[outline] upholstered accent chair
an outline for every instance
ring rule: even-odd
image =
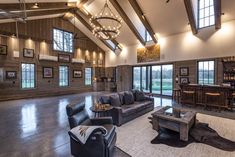
[[[71,132],[69,132],[71,148],[71,154],[76,157],[112,157],[116,140],[116,128],[113,124],[112,118],[110,117],[98,118],[90,118],[85,108],[85,104],[84,103],[80,104],[70,104],[66,106],[67,115],[68,115],[69,124],[71,129],[79,125],[100,125],[104,127],[107,131],[106,135],[100,130],[101,131],[98,130],[92,133],[85,144],[80,143],[74,136]]]

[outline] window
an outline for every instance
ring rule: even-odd
[[[69,52],[72,53],[73,51],[73,35],[72,33],[57,29],[53,29],[53,49],[57,51]]]
[[[25,89],[35,88],[35,64],[30,64],[22,63],[21,66],[21,86],[24,90]]]
[[[202,61],[198,62],[198,83],[201,84],[214,84],[214,61]]]
[[[214,7],[214,0],[199,0],[198,14],[199,28],[203,28],[209,26],[211,26],[215,24]]]
[[[152,40],[152,38],[147,30],[145,30],[145,42],[153,41]]]
[[[69,81],[68,83],[69,80],[69,77],[68,66],[59,66],[59,86],[68,86],[69,85]]]
[[[92,68],[85,68],[85,85],[91,85],[92,83]]]

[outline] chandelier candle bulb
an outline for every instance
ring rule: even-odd
[[[108,5],[107,0],[104,6],[101,10],[100,13],[96,14],[89,19],[92,27],[93,27],[93,31],[92,31],[95,36],[103,40],[110,40],[116,38],[120,33],[120,31],[122,20],[118,15],[114,15],[114,14]]]

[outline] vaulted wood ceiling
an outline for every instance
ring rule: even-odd
[[[140,43],[145,45],[145,42],[141,33],[144,33],[139,29],[144,27],[150,34],[155,43],[157,42],[156,35],[157,32],[161,36],[167,36],[184,32],[191,30],[195,35],[197,32],[196,24],[194,19],[196,15],[193,15],[193,8],[191,4],[191,0],[172,0],[168,3],[166,3],[166,0],[125,0],[120,1],[118,0],[110,0],[109,4],[114,12],[122,17],[124,21],[123,25],[121,29],[121,34],[117,39],[112,41],[115,45],[121,44],[126,46]],[[77,0],[38,0],[37,1],[39,5],[40,9],[31,9],[31,7],[35,2],[35,0],[27,0],[26,8],[29,19],[44,18],[52,16],[63,16],[65,13],[70,12],[75,8],[77,9],[76,4]],[[87,35],[91,37],[90,27],[85,18],[88,18],[92,14],[98,13],[103,6],[106,0],[78,0],[80,2],[79,9],[76,13],[76,17],[81,23],[84,27],[79,26],[81,30]],[[214,0],[215,4],[216,25],[215,25],[218,30],[221,26],[221,22],[227,21],[235,19],[235,10],[233,6],[235,6],[235,1],[231,0]],[[0,3],[0,8],[6,11],[4,14],[0,9],[0,22],[8,22],[12,20],[7,19],[6,12],[12,12],[12,18],[19,18],[13,13],[18,13],[13,11],[19,10],[18,0],[2,0]],[[105,50],[112,49],[103,41],[97,44],[103,43],[102,47],[106,46]],[[84,14],[80,8],[85,8],[89,13],[88,15]],[[221,17],[221,12],[226,14]],[[128,7],[132,9],[124,9]],[[68,2],[71,5],[67,5]],[[190,26],[188,25],[190,22]]]

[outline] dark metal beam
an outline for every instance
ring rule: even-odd
[[[134,25],[124,11],[120,5],[117,1],[118,0],[110,0],[111,3],[120,15],[122,18],[132,31],[140,42],[144,45],[145,45],[145,41],[139,33],[135,26]]]
[[[149,22],[144,14],[136,0],[129,0],[129,2],[135,11],[142,23],[145,27],[146,29],[149,33],[155,43],[157,43],[157,39],[155,37],[155,33],[152,28]]]
[[[214,5],[215,19],[215,28],[217,29],[221,29],[221,0],[214,0]]]
[[[196,18],[193,10],[193,6],[191,0],[184,0],[185,7],[187,12],[188,17],[192,32],[194,33],[192,34],[197,34],[198,32],[196,22]]]

